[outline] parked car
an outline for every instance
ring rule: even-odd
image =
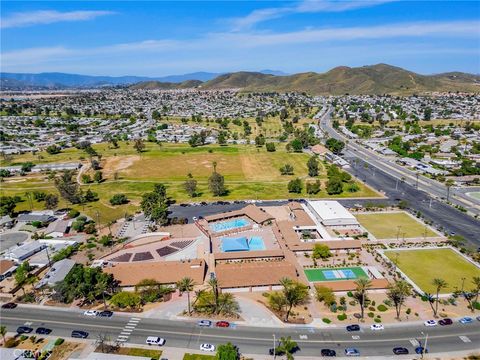
[[[269,350],[269,354],[270,356],[277,355],[275,356],[280,356],[284,355],[284,351],[280,348],[270,348]]]
[[[95,310],[88,310],[83,313],[86,316],[97,316],[99,313],[99,311]]]
[[[200,350],[208,352],[214,352],[215,350],[215,346],[212,344],[206,343],[204,343],[200,345]]]
[[[210,327],[212,325],[212,321],[208,320],[201,320],[197,322],[197,325],[203,327]]]
[[[162,346],[165,344],[166,340],[162,338],[154,336],[149,336],[148,338],[147,336],[146,343],[148,345],[153,345]]]
[[[220,327],[227,328],[230,326],[230,323],[226,321],[217,321],[216,323],[216,327]]]
[[[52,331],[53,330],[44,327],[40,327],[36,329],[36,333],[38,334],[47,335],[51,333]]]
[[[360,353],[358,349],[354,348],[346,348],[345,351],[345,355],[348,356],[360,356]]]
[[[1,306],[2,309],[13,309],[17,307],[17,304],[12,302],[8,302],[10,303],[6,303]]]
[[[329,349],[321,349],[321,356],[326,357],[335,357],[336,355],[336,354],[335,350]]]
[[[452,325],[453,323],[453,321],[449,318],[445,318],[440,320],[439,321],[438,323],[442,326],[448,325]]]
[[[428,327],[432,327],[437,326],[437,321],[435,320],[428,320],[424,322],[424,325]]]
[[[380,330],[384,330],[384,325],[380,324],[372,324],[370,327],[370,329],[375,331]]]
[[[459,320],[460,323],[463,324],[468,324],[473,322],[473,319],[470,317],[466,317],[468,316],[464,317],[460,319]]]
[[[428,349],[423,347],[424,346],[419,346],[415,348],[415,353],[418,354],[424,354],[428,353]]]
[[[479,322],[480,320],[480,316],[477,316],[476,318]]]
[[[360,331],[360,326],[356,324],[352,324],[354,325],[350,325],[346,326],[346,330],[350,332],[355,331]]]
[[[103,317],[111,317],[113,316],[113,312],[108,310],[104,310],[106,311],[102,311],[98,313],[98,316]]]
[[[74,338],[80,338],[84,339],[88,337],[89,333],[85,331],[77,330],[73,330],[71,334],[71,337]]]
[[[403,347],[396,347],[394,348],[393,349],[393,353],[396,355],[404,355],[409,354],[409,350],[407,348]]]
[[[31,333],[33,330],[33,328],[26,326],[21,326],[17,328],[17,332],[18,334]]]

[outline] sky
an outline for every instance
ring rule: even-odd
[[[82,74],[119,76],[123,75],[160,76],[204,71],[211,72],[256,71],[270,69],[291,73],[312,71],[323,72],[338,66],[359,66],[386,63],[424,74],[457,71],[480,73],[480,1],[427,1],[361,0],[342,1],[330,0],[271,1],[146,1],[31,1],[11,1],[1,0],[1,53],[0,64],[2,72],[62,72]]]

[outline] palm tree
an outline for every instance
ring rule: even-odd
[[[367,299],[367,292],[368,290],[371,286],[371,280],[367,278],[362,277],[355,281],[356,288],[354,296],[359,303],[361,310],[361,317],[363,320],[364,316],[364,313],[365,303]]]
[[[3,345],[5,346],[6,340],[7,329],[6,326],[2,325],[1,327],[0,325],[0,334],[2,337],[3,341]]]
[[[298,350],[298,344],[289,336],[287,337],[281,337],[280,340],[280,344],[278,348],[276,350],[280,353],[285,353],[287,357],[288,360],[293,360],[293,356],[292,354]]]
[[[435,303],[434,316],[437,317],[438,310],[439,296],[440,291],[448,286],[447,282],[445,280],[438,278],[434,278],[432,282],[436,289],[436,294]]]
[[[95,297],[101,295],[104,307],[104,311],[105,310],[107,309],[107,305],[105,297],[105,292],[107,292],[108,288],[108,280],[106,277],[101,279],[95,284]]]
[[[176,283],[176,286],[180,293],[187,292],[188,310],[188,314],[191,315],[190,293],[193,289],[195,284],[193,279],[192,279],[188,277],[184,277]]]
[[[475,286],[474,291],[475,295],[475,299],[474,303],[478,303],[478,300],[480,292],[480,276],[478,277],[473,277],[472,282],[474,285]]]
[[[214,298],[214,313],[217,314],[219,302],[218,300],[219,296],[218,289],[218,281],[216,278],[212,278],[208,280],[208,284],[211,288]]]

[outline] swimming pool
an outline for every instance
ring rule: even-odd
[[[239,218],[241,219],[236,219],[222,222],[216,223],[210,225],[210,229],[215,232],[222,232],[238,228],[246,227],[250,224],[249,221],[243,218]]]
[[[263,239],[260,237],[254,236],[256,237],[251,237],[249,243],[249,250],[252,251],[258,251],[267,249],[265,247],[265,245]]]

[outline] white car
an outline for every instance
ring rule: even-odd
[[[86,316],[97,316],[99,312],[96,310],[88,310],[83,313]]]
[[[370,327],[370,329],[375,331],[378,330],[384,330],[384,325],[380,324],[372,324]]]
[[[166,340],[162,338],[154,336],[148,336],[146,340],[146,344],[151,345],[163,346],[165,344]]]
[[[424,322],[425,327],[426,326],[429,327],[437,326],[437,321],[435,320],[428,320]]]
[[[215,350],[215,346],[212,344],[206,343],[204,343],[200,345],[200,350],[208,352],[214,352]]]

